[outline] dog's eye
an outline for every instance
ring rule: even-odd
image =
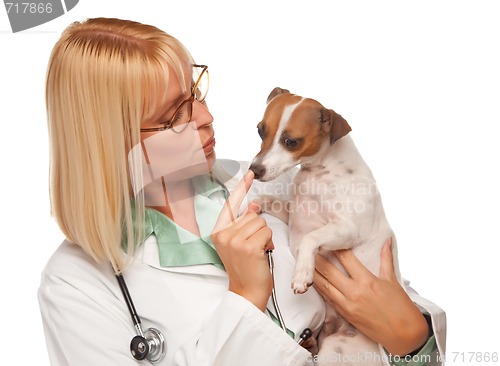
[[[298,142],[299,141],[295,140],[289,138],[285,138],[284,141],[284,143],[287,147],[292,148],[296,146],[297,146]]]

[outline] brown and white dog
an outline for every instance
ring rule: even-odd
[[[351,128],[344,118],[332,110],[324,107],[315,100],[294,95],[281,88],[275,88],[268,97],[268,103],[263,119],[257,126],[262,140],[261,150],[253,160],[250,168],[259,181],[269,181],[300,164],[300,168],[294,177],[292,199],[285,203],[271,196],[261,196],[256,199],[263,211],[276,216],[289,223],[290,242],[291,250],[296,259],[292,288],[296,294],[306,292],[313,280],[315,255],[319,252],[346,274],[332,251],[349,248],[372,273],[379,275],[381,249],[387,239],[392,237],[395,272],[401,284],[397,253],[396,240],[384,212],[380,196],[370,169],[362,158],[349,135]],[[327,315],[318,339],[319,350],[318,357],[319,364],[352,365],[378,365],[383,363],[374,356],[382,351],[377,344],[350,325],[334,311],[332,307],[327,305]]]

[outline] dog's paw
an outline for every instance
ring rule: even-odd
[[[312,283],[301,282],[297,282],[293,281],[292,284],[292,288],[295,295],[300,294],[304,294],[312,284]]]
[[[308,288],[312,286],[313,282],[313,276],[312,271],[307,271],[302,272],[296,272],[293,278],[292,283],[292,287],[294,294],[301,294],[305,293],[308,289]]]

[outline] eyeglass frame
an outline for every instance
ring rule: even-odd
[[[193,103],[196,99],[199,103],[203,103],[208,93],[208,85],[207,86],[207,91],[202,99],[197,99],[196,95],[196,91],[198,87],[205,72],[209,75],[208,72],[208,65],[203,65],[193,64],[192,67],[202,68],[202,70],[191,90],[191,94],[189,98],[183,101],[176,109],[172,115],[168,123],[165,123],[163,127],[143,128],[140,129],[140,132],[161,132],[169,129],[173,129],[173,125],[178,114],[185,104],[190,103],[189,116],[189,120],[192,116]],[[178,131],[181,132],[185,129],[183,127],[182,131]],[[209,85],[209,77],[208,79],[208,83]]]

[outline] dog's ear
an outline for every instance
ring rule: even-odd
[[[345,136],[351,131],[351,127],[345,119],[334,111],[330,109],[322,109],[321,114],[321,121],[323,132],[330,132],[330,145],[332,145],[339,139]]]
[[[267,103],[269,103],[272,99],[278,95],[283,94],[290,93],[288,90],[280,88],[281,87],[275,87],[271,92],[267,99]]]

